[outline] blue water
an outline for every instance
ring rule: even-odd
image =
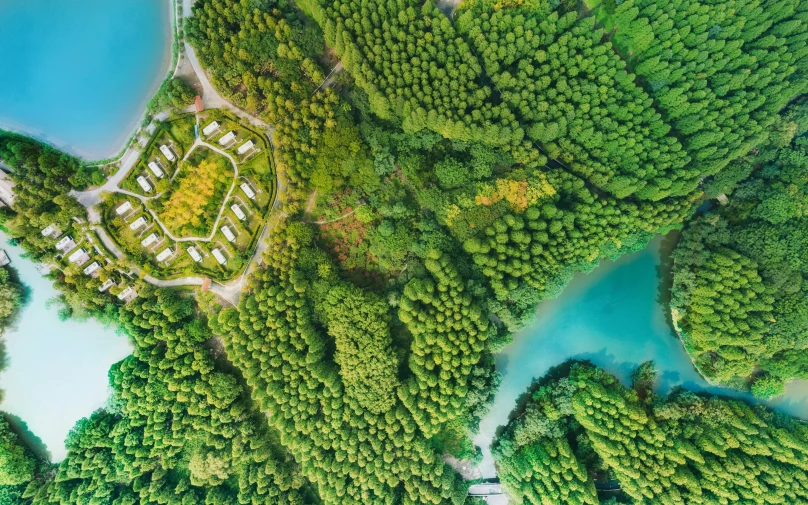
[[[642,362],[653,359],[659,372],[658,391],[664,393],[677,384],[694,391],[703,391],[755,401],[751,396],[720,388],[712,387],[701,378],[665,318],[666,306],[659,302],[660,238],[643,251],[626,256],[615,262],[607,261],[589,274],[579,274],[557,299],[542,302],[538,309],[535,323],[514,336],[514,342],[496,356],[496,367],[504,377],[490,412],[482,421],[475,443],[482,448],[484,457],[480,468],[486,478],[494,477],[496,473],[488,447],[498,427],[506,424],[519,396],[526,391],[534,379],[544,376],[550,368],[570,359],[589,360],[613,374],[625,384],[629,384],[629,374]],[[808,420],[808,382],[794,381],[787,385],[786,395],[776,401],[764,403],[779,410]]]
[[[169,0],[0,0],[0,61],[2,65],[0,76],[0,127],[28,133],[89,159],[103,158],[118,153],[141,119],[145,104],[164,78],[170,64],[171,25]]]
[[[58,318],[57,307],[48,307],[48,301],[58,295],[51,282],[38,272],[31,261],[20,257],[23,249],[8,244],[6,236],[0,232],[0,247],[7,252],[23,283],[31,289],[30,299],[21,312],[14,327],[8,329],[3,336],[10,365],[0,376],[0,387],[5,393],[0,409],[11,414],[27,424],[27,428],[47,446],[53,462],[60,462],[66,455],[64,440],[76,421],[91,414],[96,409],[104,406],[109,398],[108,371],[111,365],[129,355],[132,349],[128,339],[92,320],[86,322],[62,321]]]

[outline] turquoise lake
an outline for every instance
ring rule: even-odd
[[[171,26],[170,2],[163,0],[0,0],[0,57],[4,70],[0,80],[0,127],[30,134],[89,159],[98,159],[116,154],[138,125],[147,102],[165,76],[170,64]]]
[[[5,397],[0,405],[0,410],[11,414],[13,424],[26,423],[28,431],[39,438],[49,451],[53,462],[61,461],[66,454],[64,440],[76,421],[91,414],[96,409],[105,406],[109,397],[108,372],[110,366],[129,355],[132,349],[127,338],[93,320],[85,322],[60,321],[56,307],[49,307],[48,301],[59,295],[49,280],[43,277],[30,260],[21,257],[23,249],[9,244],[5,235],[0,232],[0,247],[7,252],[21,280],[30,290],[29,300],[19,315],[14,326],[6,331],[4,337],[9,363],[8,369],[0,373],[0,389],[5,390]]]
[[[475,443],[483,449],[484,460],[479,467],[486,479],[497,475],[488,447],[498,427],[506,424],[519,396],[526,391],[534,379],[544,376],[549,369],[569,359],[588,360],[614,374],[626,385],[629,381],[629,374],[642,362],[653,359],[659,372],[658,390],[665,393],[678,384],[692,391],[701,391],[753,400],[751,396],[720,388],[712,387],[700,377],[666,319],[667,306],[659,301],[659,270],[661,259],[662,238],[656,238],[645,250],[624,257],[615,262],[605,261],[591,273],[578,275],[558,298],[542,302],[537,311],[535,323],[514,336],[514,341],[496,356],[496,367],[504,377],[490,412],[482,421]],[[808,420],[808,382],[794,381],[787,386],[786,396],[765,404],[787,413]]]

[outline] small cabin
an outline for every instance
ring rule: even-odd
[[[116,213],[119,217],[120,216],[132,210],[134,208],[133,207],[130,201],[125,201],[125,202],[116,208]]]
[[[238,204],[232,204],[231,209],[238,219],[242,221],[246,220],[247,215],[243,212]]]
[[[11,261],[7,254],[5,250],[0,249],[0,266],[5,266],[10,265]]]
[[[157,233],[153,233],[141,241],[141,245],[144,247],[148,247],[152,245],[158,241],[159,237]]]
[[[73,252],[68,258],[69,262],[77,264],[79,266],[85,265],[84,264],[91,259],[88,253],[84,248],[80,248]]]
[[[147,220],[142,216],[141,216],[130,224],[129,226],[130,230],[134,231],[139,229],[145,225],[147,224]]]
[[[208,136],[215,132],[215,131],[219,129],[220,125],[217,121],[213,121],[203,128],[202,132],[204,136]]]
[[[232,231],[228,226],[222,226],[221,229],[222,232],[227,239],[227,240],[231,242],[235,242],[236,238],[236,237]]]
[[[63,253],[64,253],[75,248],[77,244],[73,240],[71,236],[65,236],[57,242],[55,248]]]
[[[225,265],[227,262],[227,260],[220,250],[218,248],[214,248],[211,252],[214,257],[220,265]]]
[[[84,274],[90,276],[97,276],[97,272],[101,269],[101,265],[96,261],[92,263],[83,270]]]
[[[245,182],[240,185],[241,190],[245,193],[246,196],[252,200],[254,200],[256,196],[256,194],[255,193],[247,182]]]
[[[104,292],[112,286],[116,284],[115,283],[112,279],[109,279],[103,283],[99,288],[99,292]]]
[[[187,251],[188,253],[196,263],[197,263],[201,262],[203,258],[202,258],[201,254],[197,251],[195,247],[191,246],[192,247],[188,247]]]
[[[134,289],[130,287],[126,287],[117,295],[118,299],[127,302],[127,303],[135,299],[138,295]]]
[[[236,140],[236,136],[235,132],[231,131],[230,131],[218,140],[218,143],[222,146],[226,146],[235,141]]]
[[[250,140],[242,144],[237,150],[238,155],[242,155],[251,150],[254,148],[254,144],[252,140]]]
[[[164,261],[170,257],[174,254],[172,249],[169,247],[160,252],[156,257],[156,261],[160,262]]]
[[[148,167],[153,174],[158,178],[162,178],[164,177],[164,173],[160,166],[154,161],[148,163]]]
[[[136,180],[137,182],[143,190],[143,191],[148,192],[147,193],[152,191],[152,187],[146,179],[146,178],[142,176],[138,176]]]
[[[170,147],[167,145],[160,145],[160,150],[165,157],[169,162],[173,162],[176,158]]]
[[[61,232],[55,225],[51,224],[42,230],[41,233],[43,237],[51,237],[55,238],[59,236]]]

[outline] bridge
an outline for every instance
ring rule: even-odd
[[[508,498],[504,491],[500,483],[481,483],[479,484],[475,484],[469,487],[468,492],[468,496],[482,498],[485,502],[494,505],[508,505]]]

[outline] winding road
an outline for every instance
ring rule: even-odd
[[[133,142],[123,155],[113,163],[119,163],[119,170],[101,186],[87,191],[71,191],[71,196],[75,197],[87,210],[89,221],[102,242],[118,259],[126,256],[117,246],[100,225],[101,216],[96,207],[101,201],[104,193],[122,193],[136,198],[142,202],[152,199],[121,189],[120,185],[138,161],[143,150],[137,142]],[[205,107],[227,109],[240,118],[268,131],[271,139],[274,128],[262,120],[246,112],[228,101],[217,92],[200,63],[193,48],[187,42],[183,42],[184,52],[203,89],[202,97]],[[266,223],[259,239],[252,257],[239,278],[226,283],[211,282],[211,291],[236,306],[246,283],[247,275],[256,268],[266,247],[266,240],[273,227]],[[140,268],[132,267],[132,272],[143,278],[147,283],[160,287],[201,286],[206,278],[193,276],[167,280],[161,279],[142,273]],[[149,209],[150,214],[168,237],[177,242],[199,241],[209,242],[215,234],[224,211],[224,202],[210,236],[206,238],[196,237],[179,238],[174,236]],[[189,153],[196,147],[203,146],[227,157],[233,165],[235,173],[234,181],[224,200],[225,204],[234,190],[238,179],[238,171],[237,164],[231,155],[197,138]],[[193,0],[182,0],[182,19],[191,17]],[[155,120],[165,120],[169,115],[163,112],[155,116]],[[277,198],[273,210],[279,210],[279,202]],[[179,57],[175,73],[179,66]]]

